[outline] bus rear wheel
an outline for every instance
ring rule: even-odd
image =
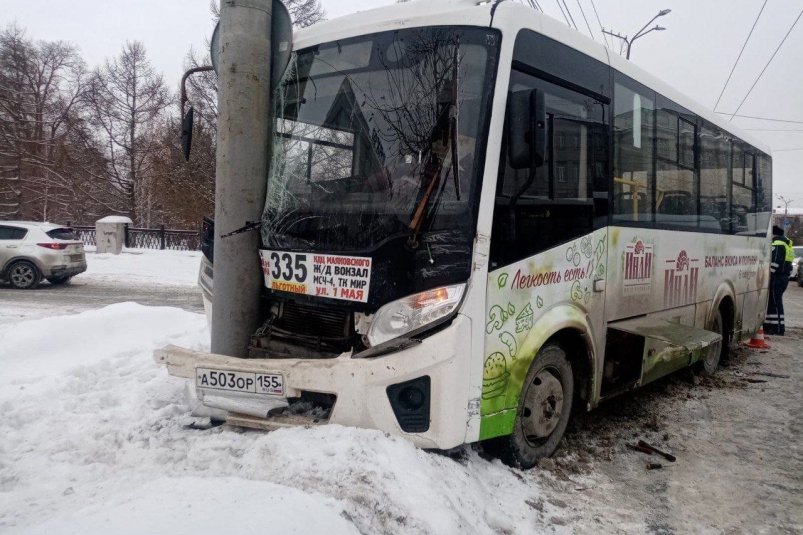
[[[539,459],[552,456],[565,432],[571,413],[574,391],[573,372],[565,350],[559,344],[549,343],[540,350],[533,362],[524,381],[513,431],[510,436],[501,438],[500,455],[505,462],[525,469],[533,467]]]
[[[708,330],[721,335],[721,340],[711,345],[705,350],[705,354],[696,364],[696,371],[701,374],[710,375],[716,372],[721,360],[724,360],[727,356],[729,341],[725,326],[723,313],[721,308],[718,308],[713,318]]]

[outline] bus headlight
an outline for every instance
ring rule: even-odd
[[[466,284],[459,284],[442,287],[411,295],[384,305],[376,313],[366,336],[369,344],[373,347],[403,335],[411,333],[446,318],[457,309],[462,299]]]

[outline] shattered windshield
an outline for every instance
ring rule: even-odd
[[[390,238],[406,236],[411,244],[423,232],[463,233],[473,239],[475,213],[492,75],[491,64],[495,61],[498,36],[494,31],[474,28],[437,27],[386,32],[312,47],[295,53],[274,98],[275,130],[262,233],[264,246],[307,250],[354,251],[374,248]]]

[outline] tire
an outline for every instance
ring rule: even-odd
[[[803,287],[803,278],[799,276],[797,278],[797,284],[799,287]]]
[[[71,278],[71,276],[68,276],[64,277],[51,277],[47,278],[48,282],[53,285],[61,285],[65,284],[69,282]]]
[[[19,289],[29,289],[35,287],[41,280],[41,274],[37,267],[32,262],[21,260],[13,263],[7,270],[6,277],[13,287]]]
[[[565,432],[571,414],[574,392],[574,382],[572,368],[564,349],[556,343],[550,343],[542,347],[531,365],[523,384],[516,418],[512,434],[495,440],[494,450],[505,463],[525,469],[533,467],[539,459],[551,456],[557,448]]]
[[[722,337],[720,341],[708,347],[706,353],[695,365],[696,372],[706,375],[710,375],[715,373],[721,361],[725,361],[728,355],[729,337],[729,333],[726,332],[724,318],[721,308],[718,308],[713,318],[708,330],[718,334]]]

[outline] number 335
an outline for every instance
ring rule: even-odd
[[[306,255],[299,254],[294,257],[289,253],[284,253],[272,252],[270,256],[271,264],[271,277],[275,279],[282,279],[286,281],[291,281],[294,279],[298,282],[305,282],[307,274],[307,268],[305,264],[306,259]]]

